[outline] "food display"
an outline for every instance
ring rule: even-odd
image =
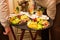
[[[27,25],[28,28],[36,30],[41,30],[47,28],[50,24],[48,20],[49,20],[49,17],[45,16],[47,15],[38,16],[38,18],[36,14],[35,16],[33,15],[28,15],[24,14],[26,12],[23,12],[23,14],[22,15],[18,14],[20,15],[15,15],[14,17],[14,15],[9,18],[10,23],[14,25],[18,25],[16,24],[21,25],[23,24],[23,25]],[[26,24],[24,24],[24,23],[25,23]]]
[[[16,7],[15,11],[14,9],[14,14],[10,14],[9,21],[12,25],[28,25],[25,27],[31,28],[29,29],[40,30],[44,29],[48,28],[48,27],[50,24],[48,20],[49,20],[49,17],[48,16],[43,14],[44,9],[43,8],[37,9],[39,10],[35,9],[34,8],[33,2],[31,5],[33,6],[30,6],[30,4],[28,5],[25,4],[29,3],[31,3],[27,1],[25,2],[20,4],[19,2],[19,6],[23,7],[21,6],[25,7],[21,9],[21,10],[20,12],[19,7]],[[26,6],[26,7],[24,6],[23,5],[24,3]],[[27,7],[28,6],[28,9]]]

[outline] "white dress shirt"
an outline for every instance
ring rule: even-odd
[[[8,21],[9,13],[8,6],[6,0],[0,0],[0,21],[3,26],[4,27],[8,27],[9,25]]]

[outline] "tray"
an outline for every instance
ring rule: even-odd
[[[25,22],[21,24],[18,24],[14,25],[12,24],[10,25],[21,29],[31,30],[35,30],[27,27],[27,22]],[[47,28],[39,29],[42,30],[51,28],[53,24],[53,20],[51,19],[48,20],[50,24]]]

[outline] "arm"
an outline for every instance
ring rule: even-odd
[[[45,1],[41,0],[35,0],[35,2],[39,5],[43,6],[44,8],[44,4],[46,6],[47,10],[47,14],[53,21],[55,19],[56,11],[56,0],[46,0],[48,1],[44,0]],[[45,2],[47,3],[44,3]]]
[[[6,0],[0,0],[0,21],[3,26],[4,27],[5,27],[9,26],[8,21],[9,13],[8,6]]]
[[[0,21],[2,25],[5,29],[4,35],[5,34],[6,35],[10,30],[8,21],[9,13],[8,6],[6,0],[0,0]]]
[[[49,0],[47,3],[47,14],[53,21],[55,19],[56,11],[56,0]]]

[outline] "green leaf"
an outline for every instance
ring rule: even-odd
[[[42,7],[42,8],[39,9],[44,12],[45,10],[46,9]]]
[[[19,7],[16,7],[16,9],[19,13]]]

